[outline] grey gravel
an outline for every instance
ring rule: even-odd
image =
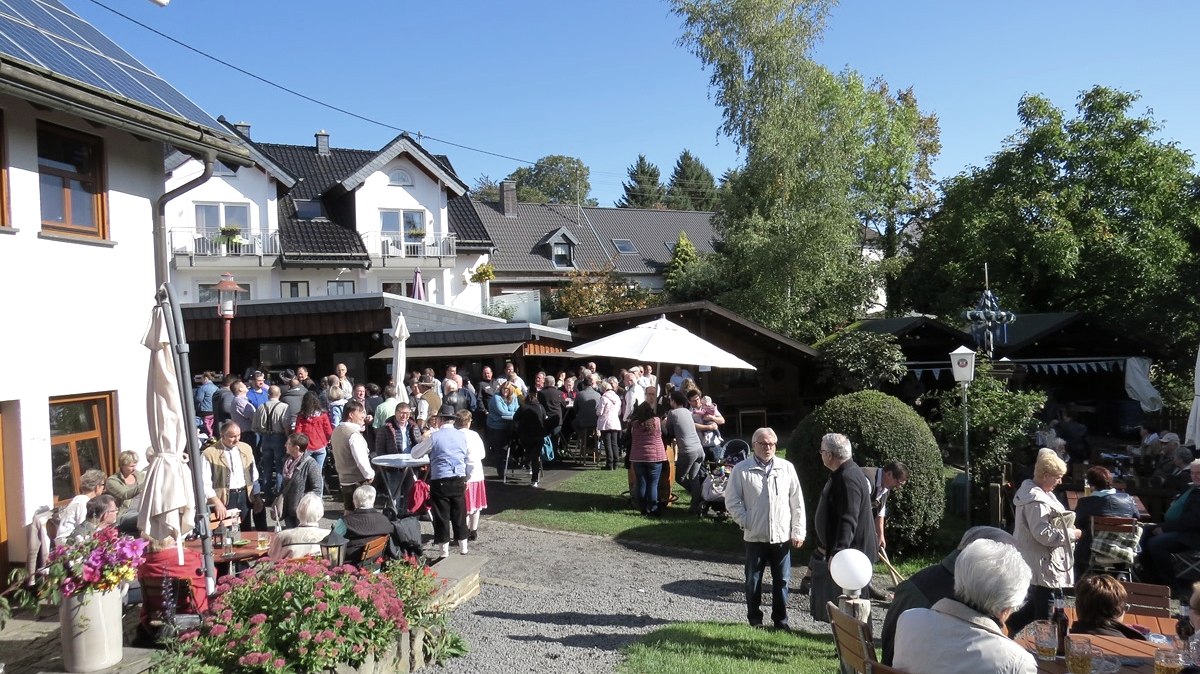
[[[620,649],[657,628],[679,621],[710,621],[740,623],[746,620],[742,587],[743,567],[738,555],[717,556],[654,546],[632,548],[606,537],[546,531],[485,519],[471,552],[490,558],[484,569],[480,594],[459,607],[451,616],[451,626],[469,641],[470,654],[450,661],[442,670],[447,673],[614,672],[623,658]],[[829,625],[812,621],[808,614],[808,598],[792,594],[788,605],[792,628],[829,635]],[[798,585],[804,567],[794,567],[794,586]],[[764,606],[769,612],[770,596],[764,595]],[[875,609],[877,621],[882,619],[882,609]]]

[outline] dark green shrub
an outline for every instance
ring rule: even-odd
[[[941,455],[933,435],[925,421],[911,408],[897,398],[875,391],[862,391],[832,398],[799,423],[789,443],[789,456],[799,473],[811,522],[821,490],[830,473],[821,462],[819,452],[820,440],[826,433],[837,432],[846,435],[852,443],[854,461],[861,466],[878,466],[890,460],[900,460],[911,470],[907,484],[889,497],[889,514],[886,525],[889,550],[901,550],[924,544],[941,525],[945,507],[945,490]]]

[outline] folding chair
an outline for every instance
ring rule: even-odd
[[[1134,580],[1133,569],[1141,533],[1141,526],[1134,518],[1095,516],[1091,518],[1091,546],[1087,574],[1108,574],[1126,582]]]
[[[1121,581],[1127,593],[1128,612],[1133,614],[1160,617],[1171,617],[1170,605],[1171,599],[1169,586],[1128,582]]]
[[[382,535],[367,542],[363,548],[361,560],[359,564],[359,568],[368,568],[378,571],[382,565],[381,558],[386,551],[389,535]]]
[[[878,663],[869,625],[859,621],[839,608],[834,602],[827,602],[827,607],[839,657],[843,672],[858,674],[867,674],[872,671],[884,671],[868,668]]]

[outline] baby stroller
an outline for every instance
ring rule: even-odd
[[[735,439],[725,443],[724,461],[712,468],[704,478],[701,487],[701,494],[702,502],[700,512],[701,517],[713,515],[718,521],[728,518],[728,513],[725,506],[724,493],[733,466],[742,461],[748,456],[749,446],[745,441]]]

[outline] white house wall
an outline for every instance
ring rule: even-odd
[[[407,210],[421,210],[425,212],[427,236],[441,237],[448,234],[448,219],[445,193],[441,184],[405,157],[398,157],[367,178],[355,193],[356,222],[359,233],[377,240],[381,232],[380,209]],[[388,173],[396,169],[403,169],[413,178],[413,186],[395,186],[389,184]]]
[[[490,256],[486,253],[480,254],[459,253],[454,262],[454,266],[450,274],[452,284],[449,305],[460,309],[477,312],[483,312],[483,284],[471,283],[469,279],[475,269],[489,261]]]
[[[0,407],[4,428],[3,444],[9,559],[24,558],[23,528],[38,507],[52,505],[53,497],[48,401],[50,397],[97,392],[115,392],[118,450],[131,449],[143,454],[149,442],[145,397],[149,352],[141,344],[155,294],[152,239],[152,200],[163,192],[161,143],[143,141],[109,128],[98,128],[67,115],[38,111],[20,100],[0,95],[10,190],[12,232],[0,234],[0,280],[6,288],[0,306],[8,319],[0,336],[0,352],[7,354],[10,370],[0,381]],[[110,244],[62,241],[39,237],[41,226],[35,123],[40,119],[104,139]]]

